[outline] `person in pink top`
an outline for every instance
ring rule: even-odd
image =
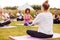
[[[30,19],[32,19],[32,16],[30,14],[30,9],[28,7],[25,11],[24,18],[24,25],[27,26],[30,24],[31,24]]]

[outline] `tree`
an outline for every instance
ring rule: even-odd
[[[16,10],[17,8],[17,6],[13,6],[15,7],[4,7],[4,9],[6,9],[9,10],[7,9]]]
[[[32,5],[33,9],[37,10],[35,9],[40,10],[41,10],[41,6],[39,5]]]

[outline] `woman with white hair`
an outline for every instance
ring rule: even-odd
[[[10,24],[11,22],[5,14],[4,16],[3,9],[0,9],[0,27],[3,27]]]

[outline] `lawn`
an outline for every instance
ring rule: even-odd
[[[0,28],[0,40],[12,40],[10,39],[9,39],[9,35],[16,36],[28,35],[26,33],[26,30],[30,30],[28,29],[33,30],[37,30],[39,28],[37,27],[31,27],[27,26],[15,25],[17,24],[21,24],[21,22],[13,22],[9,25],[16,26],[15,28]],[[54,24],[53,27],[53,31],[57,33],[60,33],[60,24]],[[57,39],[47,39],[50,40],[60,40],[59,38]]]

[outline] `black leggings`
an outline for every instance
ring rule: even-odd
[[[23,21],[24,19],[23,18],[21,19],[17,18],[17,21]]]
[[[55,24],[60,24],[60,20],[58,19],[54,19],[53,22]]]
[[[52,38],[53,35],[49,35],[39,32],[31,30],[27,30],[27,34],[33,37],[40,38]]]
[[[0,23],[0,27],[2,27],[6,25],[8,25],[12,22],[10,20],[3,23]]]
[[[24,26],[28,26],[28,24],[31,24],[33,23],[31,22],[30,21],[27,25],[27,23],[24,23]]]

